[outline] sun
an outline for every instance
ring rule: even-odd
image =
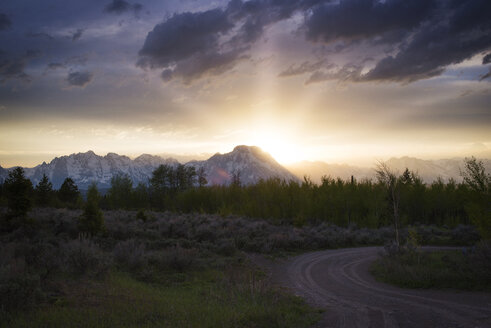
[[[264,151],[270,154],[275,160],[281,164],[290,164],[296,162],[301,161],[303,152],[297,143],[298,141],[293,133],[289,133],[278,127],[271,126],[267,128],[259,128],[250,130],[250,135],[247,141],[247,145],[252,145],[260,147]]]

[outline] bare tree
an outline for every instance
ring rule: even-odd
[[[391,205],[393,212],[393,216],[395,232],[395,240],[398,247],[400,246],[399,229],[399,207],[400,195],[399,180],[396,173],[390,169],[386,163],[380,161],[375,169],[378,181],[385,186],[387,193],[388,199]]]

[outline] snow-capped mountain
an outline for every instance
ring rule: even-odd
[[[261,150],[258,146],[236,146],[232,152],[224,154],[216,154],[204,161],[192,161],[185,164],[193,166],[197,169],[203,168],[207,176],[208,184],[230,184],[233,174],[238,174],[240,178],[240,182],[247,185],[256,183],[260,180],[275,177],[287,181],[298,181],[298,178],[291,173],[277,162],[271,155]]]
[[[386,163],[390,169],[401,175],[406,168],[407,168],[420,176],[425,183],[431,183],[439,178],[446,182],[451,179],[453,179],[458,182],[462,181],[461,171],[464,167],[464,158],[458,158],[434,160],[425,160],[406,156],[398,158],[390,158]],[[353,176],[358,180],[365,179],[376,179],[375,168],[375,164],[372,168],[366,167],[351,166],[344,164],[330,164],[323,162],[309,162],[305,161],[287,166],[289,170],[299,177],[308,176],[316,183],[321,183],[321,176],[330,176],[334,178],[339,177],[346,180]],[[483,162],[486,172],[491,172],[491,158],[479,159]]]
[[[173,166],[179,164],[176,159],[145,154],[133,159],[113,153],[109,153],[105,156],[96,155],[92,150],[85,153],[79,153],[55,158],[48,164],[44,163],[33,168],[25,168],[25,175],[36,185],[45,173],[52,183],[54,188],[58,189],[67,177],[71,177],[81,190],[87,189],[92,182],[96,182],[98,187],[102,189],[109,188],[112,177],[119,174],[128,174],[135,185],[139,183],[148,183],[153,171],[161,164],[165,164]],[[231,178],[234,173],[238,173],[242,184],[250,184],[255,183],[262,179],[277,177],[283,180],[297,180],[297,178],[279,164],[268,154],[264,152],[258,147],[238,146],[232,152],[224,154],[216,154],[207,160],[203,161],[192,161],[184,165],[193,166],[197,169],[203,167],[209,184],[227,184],[231,182]],[[0,182],[7,177],[9,169],[0,168]]]
[[[375,174],[373,168],[353,166],[346,164],[335,164],[318,161],[313,162],[309,161],[301,161],[303,162],[294,163],[287,166],[287,169],[298,177],[303,179],[304,176],[308,177],[314,183],[320,184],[323,176],[334,178],[340,178],[343,180],[349,180],[352,176],[359,180],[374,178]]]
[[[177,161],[171,158],[165,159],[160,157],[145,154],[140,156],[133,160],[126,156],[121,156],[114,153],[109,153],[105,156],[96,155],[92,150],[85,153],[72,154],[68,156],[56,157],[48,164],[44,163],[33,168],[25,168],[26,177],[29,178],[35,186],[45,173],[52,183],[54,188],[58,189],[67,177],[71,177],[80,189],[87,189],[92,182],[96,182],[99,188],[109,188],[112,177],[119,174],[128,174],[135,185],[141,182],[147,183],[154,169],[161,164],[177,165]],[[8,173],[5,169],[4,172],[0,172],[0,180],[4,180]]]

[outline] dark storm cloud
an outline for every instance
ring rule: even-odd
[[[427,0],[406,1],[402,0],[388,0],[382,3],[374,0],[345,0],[335,4],[324,5],[315,8],[305,22],[308,39],[318,42],[329,43],[339,40],[363,40],[373,45],[382,40],[393,44],[395,54],[382,57],[366,75],[351,75],[352,81],[392,81],[406,83],[441,75],[449,65],[459,63],[477,54],[487,50],[491,47],[491,21],[488,14],[491,10],[491,2],[487,0],[454,1],[442,2]],[[385,38],[389,32],[397,32],[398,37]]]
[[[129,11],[134,11],[135,14],[138,14],[143,8],[142,4],[137,3],[131,4],[128,2],[124,0],[114,0],[110,3],[104,8],[104,12],[109,13],[113,13],[119,15],[120,15]]]
[[[339,39],[346,40],[379,37],[389,32],[398,31],[408,31],[420,25],[423,20],[427,19],[435,5],[436,0],[389,0],[382,2],[375,0],[345,0],[334,4],[326,4],[315,7],[305,23],[307,30],[307,38],[316,41],[320,41],[328,43]]]
[[[54,63],[49,63],[47,66],[47,68],[53,70],[61,68],[64,68],[65,66],[64,64],[56,62],[52,62]]]
[[[216,9],[203,12],[176,14],[166,21],[155,26],[153,30],[149,32],[142,48],[139,52],[140,58],[137,65],[146,68],[165,68],[161,78],[168,80],[174,77],[181,77],[186,80],[201,76],[206,72],[223,69],[240,57],[240,51],[229,51],[220,49],[219,37],[231,29],[234,25],[229,22],[226,12],[220,9]]]
[[[484,56],[482,61],[483,65],[491,63],[491,53],[488,54]]]
[[[80,39],[84,31],[85,30],[80,28],[78,29],[73,33],[71,37],[72,41],[76,41]]]
[[[306,0],[302,1],[292,0],[253,0],[244,2],[240,0],[231,0],[224,9],[218,8],[196,13],[186,12],[174,15],[165,21],[155,26],[153,30],[149,32],[139,54],[140,58],[137,65],[143,68],[163,69],[161,76],[165,82],[175,78],[180,78],[188,83],[205,75],[213,75],[220,74],[229,70],[242,59],[249,57],[246,53],[254,42],[258,40],[264,33],[265,26],[290,17],[299,8],[308,8],[320,0]]]
[[[41,52],[33,50],[28,50],[24,55],[18,56],[14,56],[10,57],[5,53],[0,53],[0,83],[6,82],[7,80],[16,79],[20,80],[24,82],[30,82],[31,78],[25,71],[26,67],[30,60],[39,56]]]
[[[11,20],[10,19],[6,14],[2,13],[0,13],[0,31],[8,29],[12,24]]]
[[[68,74],[66,81],[67,81],[69,85],[74,86],[80,87],[84,87],[91,82],[93,78],[93,74],[91,72],[85,71],[80,71],[75,72],[72,72]]]
[[[28,32],[27,34],[26,32],[26,37],[33,38],[44,38],[48,40],[53,40],[54,38],[53,36],[47,33],[41,32]]]

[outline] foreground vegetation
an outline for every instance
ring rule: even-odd
[[[0,327],[81,327],[115,327],[309,327],[320,315],[299,299],[271,287],[268,278],[251,263],[240,249],[262,247],[258,241],[242,242],[231,239],[241,225],[245,237],[262,234],[264,229],[269,230],[266,222],[250,222],[243,219],[232,220],[203,216],[179,216],[168,213],[145,213],[145,221],[138,217],[138,213],[121,211],[103,213],[105,220],[105,230],[92,236],[80,234],[78,219],[85,212],[77,210],[36,209],[29,213],[30,222],[11,232],[0,235]]]
[[[417,248],[405,247],[398,250],[386,248],[386,254],[371,265],[371,273],[380,281],[406,288],[421,288],[454,289],[482,291],[491,291],[491,243],[481,242],[477,246],[454,250],[422,250]]]

